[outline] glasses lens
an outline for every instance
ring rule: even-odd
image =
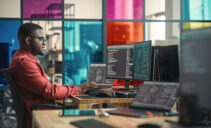
[[[46,42],[48,40],[44,37],[39,37],[39,38],[42,42]]]
[[[43,42],[47,42],[47,38],[43,37]]]

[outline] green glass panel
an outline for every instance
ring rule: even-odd
[[[209,0],[183,0],[183,19],[186,20],[211,20],[211,1]]]
[[[85,83],[86,81],[90,63],[98,63],[102,62],[102,22],[96,21],[65,21],[64,24],[64,31],[65,29],[64,36],[64,48],[65,52],[64,57],[64,64],[65,84],[72,84],[77,85]]]

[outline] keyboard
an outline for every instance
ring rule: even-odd
[[[134,109],[126,108],[119,108],[119,109],[108,111],[107,112],[111,114],[120,115],[126,116],[137,117],[146,117],[146,111],[144,110],[138,110],[138,111]]]
[[[129,91],[125,92],[115,92],[116,97],[125,98],[134,98],[136,96],[137,92],[135,91]]]
[[[88,90],[87,93],[88,95],[98,97],[104,97],[102,98],[107,97],[111,97],[113,96],[103,91],[98,89],[93,89],[95,90]]]

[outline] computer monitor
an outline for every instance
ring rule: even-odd
[[[199,119],[200,115],[205,115],[205,110],[207,113],[211,113],[211,99],[210,101],[211,93],[211,61],[210,57],[211,53],[211,28],[204,28],[202,29],[190,30],[184,31],[182,34],[181,47],[181,62],[180,60],[181,72],[180,80],[181,86],[181,99],[183,99],[181,105],[180,121],[182,124],[191,125],[197,125],[199,121],[200,122],[206,122],[202,119]],[[210,122],[211,120],[211,115],[207,114],[209,115]],[[203,110],[203,114],[199,112]],[[187,120],[182,120],[185,118]]]
[[[106,64],[104,63],[93,63],[91,64],[90,65],[89,71],[88,73],[88,77],[87,81],[93,81],[97,83],[99,89],[100,88],[108,88],[112,86],[114,81],[113,79],[107,79],[105,78],[106,68]]]
[[[168,46],[153,46],[152,49],[152,76],[151,76],[153,81],[173,82],[179,82],[179,60],[178,49],[178,45],[170,45]]]
[[[134,46],[134,65],[133,80],[142,81],[147,81],[151,80],[151,41],[143,41],[145,42],[135,43]]]
[[[125,80],[125,89],[129,89],[129,84],[131,79],[132,81],[133,73],[133,62],[134,56],[133,54],[134,46],[133,44],[129,44],[127,45],[115,45],[109,46],[107,47],[107,51],[106,74],[106,78],[113,79],[121,79]]]
[[[5,43],[1,42],[0,45],[0,62],[1,60],[0,65],[0,69],[4,68],[8,68],[9,66],[9,57],[10,59],[9,52],[9,43]],[[0,73],[0,84],[7,84],[7,80],[6,79],[3,75],[4,74]]]

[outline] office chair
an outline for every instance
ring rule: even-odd
[[[26,111],[25,104],[15,84],[15,83],[12,78],[8,71],[8,69],[1,69],[2,74],[5,76],[9,84],[11,92],[12,92],[12,97],[14,104],[14,108],[16,113],[17,123],[17,128],[24,128],[25,120]]]
[[[15,83],[7,68],[3,68],[5,69],[0,69],[2,73],[6,78],[9,84],[10,89],[12,94],[12,98],[14,102],[14,108],[16,113],[17,123],[17,128],[25,128],[25,121],[26,111],[25,104],[20,94],[18,89],[17,88]],[[64,107],[52,104],[34,104],[33,110],[34,108],[35,110],[39,109],[39,106],[47,106],[58,109],[66,108]]]

